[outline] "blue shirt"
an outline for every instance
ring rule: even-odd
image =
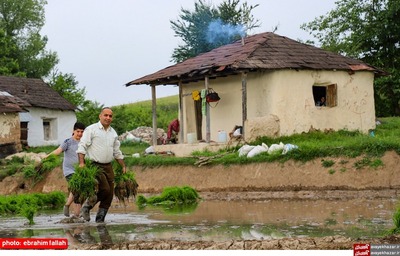
[[[78,156],[76,152],[78,148],[79,141],[76,140],[71,137],[71,138],[66,139],[60,146],[63,152],[64,152],[63,167],[63,172],[64,176],[67,176],[71,174],[75,173],[74,166],[74,165],[78,163]]]

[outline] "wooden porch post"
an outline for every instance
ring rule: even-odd
[[[153,144],[154,146],[157,145],[157,125],[156,108],[156,92],[155,85],[151,85],[152,99],[152,117],[153,135]]]
[[[208,103],[206,103],[206,143],[210,143],[210,107]],[[207,76],[205,76],[205,89],[208,90],[209,86],[209,77]]]
[[[242,77],[242,137],[245,138],[245,122],[247,119],[247,75],[246,71],[241,73]]]
[[[183,104],[182,99],[183,101],[182,92],[182,84],[180,80],[178,84],[179,88],[179,119],[180,125],[179,139],[179,143],[182,144],[184,143],[184,128],[183,111]]]

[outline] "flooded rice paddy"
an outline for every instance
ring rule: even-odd
[[[35,225],[28,225],[25,217],[0,217],[0,237],[7,238],[15,237],[22,238],[68,238],[70,243],[113,243],[140,240],[170,239],[186,241],[203,241],[254,240],[262,240],[289,237],[318,237],[336,235],[341,235],[353,238],[367,238],[380,237],[389,229],[393,227],[392,217],[398,202],[396,198],[372,199],[361,199],[347,200],[280,200],[250,201],[246,200],[228,201],[201,201],[197,205],[189,207],[166,208],[158,207],[146,207],[140,210],[134,203],[130,202],[125,207],[115,202],[110,209],[105,224],[96,224],[94,221],[96,209],[91,211],[91,222],[81,223],[60,223],[65,218],[62,214],[62,210],[41,212],[34,218]]]

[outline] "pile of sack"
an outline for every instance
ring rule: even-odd
[[[268,154],[272,154],[277,152],[281,152],[281,154],[285,154],[291,150],[296,149],[299,147],[297,145],[289,144],[284,144],[281,142],[278,144],[273,144],[268,147],[264,142],[260,145],[255,145],[257,146],[244,144],[238,151],[239,153],[239,157],[243,156],[247,156],[249,158],[253,157],[259,154],[264,152],[268,152]]]

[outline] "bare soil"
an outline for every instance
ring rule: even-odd
[[[388,152],[381,158],[383,165],[376,168],[365,166],[361,168],[356,168],[356,164],[362,161],[364,157],[352,158],[331,158],[317,159],[307,162],[288,161],[284,163],[260,163],[244,165],[224,166],[190,166],[186,167],[176,166],[149,168],[138,166],[131,168],[135,173],[139,188],[139,193],[160,193],[164,187],[188,185],[196,189],[204,200],[262,200],[274,198],[279,199],[327,199],[382,198],[397,197],[400,191],[400,156],[395,152]],[[223,242],[201,241],[179,241],[171,240],[149,241],[136,241],[109,245],[105,244],[81,245],[77,248],[70,247],[70,249],[190,249],[306,249],[352,249],[354,243],[389,244],[400,244],[400,237],[395,236],[365,241],[338,236],[318,238],[288,238],[273,240],[254,241],[248,240]],[[44,180],[34,184],[24,179],[21,174],[5,178],[0,184],[0,194],[4,195],[35,192],[67,191],[67,185],[60,168],[56,168],[46,176]],[[323,167],[322,161],[331,160],[335,163],[327,168]]]

